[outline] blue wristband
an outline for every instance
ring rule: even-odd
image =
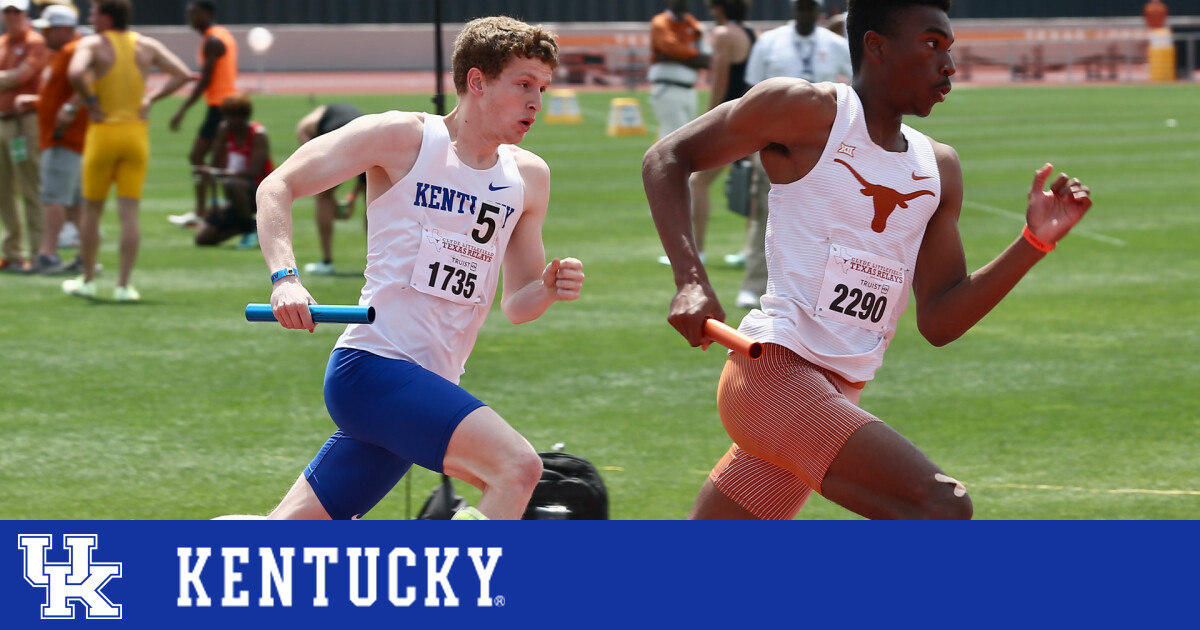
[[[297,269],[292,267],[287,267],[271,274],[270,278],[272,286],[281,279],[288,276],[295,276],[299,279],[299,274]]]

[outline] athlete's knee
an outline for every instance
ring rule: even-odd
[[[970,520],[973,516],[973,503],[963,484],[955,479],[939,472],[922,490],[916,509],[917,513],[912,518],[939,520]]]
[[[510,462],[502,467],[502,474],[507,484],[515,490],[524,493],[532,493],[540,479],[543,471],[543,465],[540,457],[530,448],[512,455]]]

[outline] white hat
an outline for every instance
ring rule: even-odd
[[[43,10],[38,18],[32,21],[32,27],[39,29],[44,29],[52,27],[74,27],[78,25],[78,14],[70,7],[62,5],[50,5]]]
[[[4,0],[0,2],[0,10],[6,9],[12,7],[17,9],[23,12],[27,12],[29,8],[29,0]]]

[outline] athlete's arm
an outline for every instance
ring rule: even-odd
[[[711,34],[711,44],[713,49],[710,69],[711,89],[708,109],[712,109],[721,103],[728,90],[730,78],[730,66],[732,62],[732,50],[734,43],[734,37],[731,27],[727,25],[715,27]]]
[[[368,202],[405,176],[415,163],[423,137],[423,115],[394,111],[381,114],[361,116],[342,127],[302,145],[259,185],[256,197],[258,210],[257,219],[261,250],[270,272],[296,266],[292,242],[292,205],[295,199],[316,195],[364,172],[369,175]],[[276,316],[283,327],[313,330],[313,325],[307,305],[315,302],[296,276],[290,276],[275,283],[271,301]]]
[[[501,309],[513,323],[518,324],[533,320],[545,312],[554,301],[574,300],[579,297],[584,277],[581,261],[573,258],[554,259],[547,265],[541,232],[549,200],[550,170],[541,158],[527,151],[516,149],[516,158],[524,183],[525,206],[508,245],[503,263],[503,291]]]
[[[836,102],[831,96],[833,88],[793,79],[770,79],[755,86],[743,97],[716,107],[655,144],[644,154],[643,180],[652,215],[666,253],[671,261],[677,292],[672,302],[668,321],[694,346],[706,346],[712,340],[703,333],[704,321],[709,318],[724,320],[725,314],[711,286],[697,249],[691,223],[688,178],[690,173],[723,165],[769,147],[779,146],[786,157],[777,161],[774,171],[769,169],[773,180],[786,176],[794,179],[803,174],[796,156],[807,155],[803,148],[819,144],[823,147],[836,112]]]
[[[251,154],[246,172],[237,174],[244,177],[252,182],[256,181],[263,171],[265,167],[270,154],[268,133],[264,129],[259,132],[254,134],[251,146]]]
[[[218,125],[214,142],[214,148],[210,158],[210,163],[209,165],[214,173],[226,169],[228,165],[228,139],[229,131],[227,122],[223,120]]]
[[[91,89],[89,78],[91,73],[95,55],[94,50],[99,41],[100,35],[89,35],[81,39],[68,65],[68,81],[75,92],[87,105],[90,117],[94,121],[104,121],[104,114],[99,103],[94,101],[95,94]]]
[[[226,46],[220,39],[214,36],[206,36],[202,53],[203,63],[198,79],[190,95],[185,100],[170,121],[170,127],[171,131],[177,131],[186,112],[204,93],[211,83],[216,64],[221,56],[226,53]]]
[[[951,147],[934,142],[942,184],[942,201],[929,223],[917,258],[913,287],[917,308],[917,325],[923,336],[936,347],[956,340],[979,321],[998,304],[1031,268],[1046,255],[1034,247],[1020,235],[996,258],[975,272],[968,274],[958,223],[963,196],[962,172],[958,157]],[[1078,181],[1061,174],[1053,182],[1049,191],[1043,190],[1053,167],[1047,164],[1036,172],[1029,196],[1027,223],[1037,236],[1047,243],[1056,243],[1080,220],[1091,204],[1089,190]]]

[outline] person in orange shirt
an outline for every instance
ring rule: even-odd
[[[11,271],[28,271],[29,264],[22,249],[21,236],[25,231],[30,256],[39,249],[42,236],[43,210],[36,194],[40,188],[39,173],[39,158],[36,115],[33,109],[19,110],[15,102],[20,94],[37,94],[40,84],[42,71],[49,57],[49,51],[42,35],[29,27],[28,16],[29,0],[3,0],[0,4],[5,35],[0,35],[0,220],[3,224],[5,236],[0,247],[0,269]],[[24,230],[14,201],[19,189],[24,202]]]
[[[170,121],[170,129],[177,132],[188,109],[203,95],[208,107],[206,116],[198,132],[188,158],[192,167],[203,166],[207,157],[214,149],[218,127],[222,120],[221,105],[225,98],[236,93],[237,65],[237,46],[235,38],[227,29],[214,23],[215,7],[212,1],[199,0],[188,3],[187,17],[191,27],[203,35],[197,59],[202,69],[191,93]],[[193,212],[168,217],[172,223],[186,227],[198,225],[206,213],[207,199],[207,187],[201,178],[195,178],[195,208]]]
[[[659,124],[658,138],[664,137],[693,119],[697,112],[695,85],[699,69],[709,67],[710,57],[699,49],[704,34],[700,22],[689,12],[688,0],[667,0],[665,11],[654,16],[651,21],[651,64],[647,77],[652,84],[650,99],[651,105]]]
[[[41,31],[50,50],[56,51],[46,68],[40,94],[18,96],[16,101],[18,108],[36,107],[40,157],[40,198],[44,213],[44,229],[41,247],[30,269],[31,273],[52,274],[81,269],[80,258],[66,266],[58,256],[59,234],[67,218],[77,223],[82,202],[81,191],[81,161],[88,119],[83,102],[68,83],[67,70],[80,36],[76,31],[78,12],[73,6],[52,5],[45,8],[32,25]]]

